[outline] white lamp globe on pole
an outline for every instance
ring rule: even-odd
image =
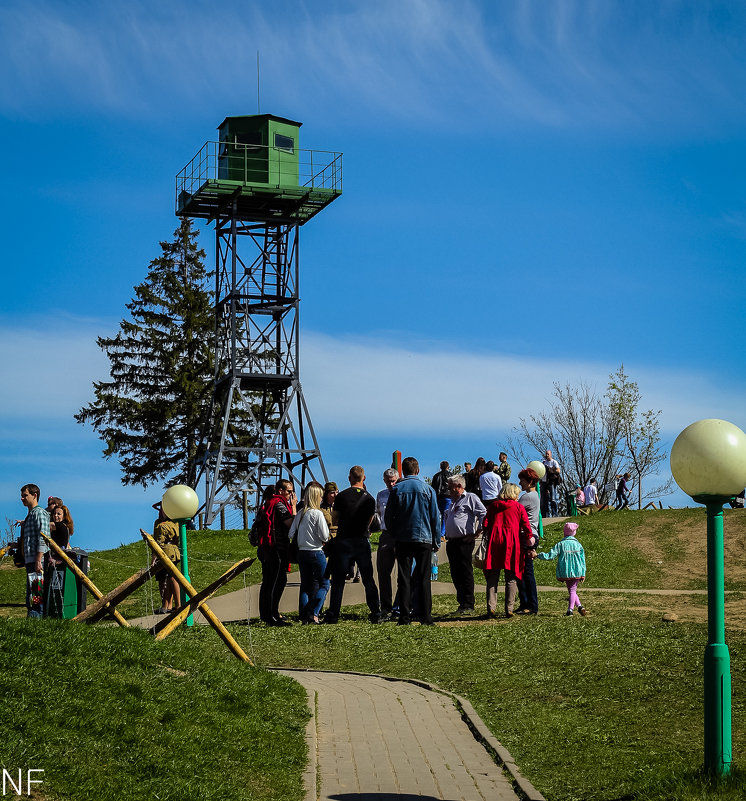
[[[182,558],[182,572],[186,580],[190,581],[188,561],[186,530],[186,522],[195,516],[199,508],[199,500],[197,494],[191,487],[184,485],[173,485],[164,492],[161,503],[164,514],[169,518],[179,523],[180,537],[180,547]],[[182,588],[181,606],[185,605],[189,600],[189,594]],[[186,621],[187,626],[193,626],[193,617],[190,613]]]
[[[718,419],[704,419],[691,424],[679,434],[672,447],[670,460],[672,474],[679,487],[697,502],[705,505],[707,512],[708,633],[708,640],[704,660],[704,769],[719,777],[729,774],[732,760],[731,727],[731,687],[730,658],[724,632],[724,585],[723,504],[746,487],[746,434],[732,423]]]

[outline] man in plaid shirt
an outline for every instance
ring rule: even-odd
[[[23,548],[27,575],[43,572],[43,559],[48,547],[41,534],[50,535],[50,517],[46,509],[39,506],[40,488],[34,484],[26,484],[21,489],[21,501],[28,510],[27,515],[22,525]],[[41,611],[38,606],[32,604],[30,583],[27,579],[27,591],[26,604],[31,617],[32,605],[35,611]]]

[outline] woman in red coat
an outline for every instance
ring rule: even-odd
[[[522,578],[524,559],[521,546],[521,540],[528,540],[531,536],[531,527],[525,508],[516,501],[521,491],[517,484],[506,483],[502,489],[497,500],[490,505],[484,523],[485,536],[489,537],[484,570],[487,588],[487,599],[488,617],[496,617],[497,591],[501,571],[505,570],[505,617],[512,617],[517,590],[517,580]]]

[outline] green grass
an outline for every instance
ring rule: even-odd
[[[302,772],[305,761],[304,729],[308,716],[306,694],[294,681],[261,669],[252,669],[230,655],[210,628],[178,633],[158,644],[144,631],[102,626],[91,627],[58,621],[0,620],[0,672],[4,683],[2,766],[17,776],[18,767],[44,769],[43,798],[67,799],[191,801],[195,799],[259,799],[296,800],[302,797]]]
[[[617,588],[706,589],[706,515],[703,508],[674,510],[607,512],[573,518],[579,525],[577,536],[585,548],[588,572],[586,582],[588,586]],[[746,541],[746,512],[725,509],[726,590],[746,590],[746,580],[728,577],[728,558],[738,558]],[[556,563],[536,561],[534,567],[538,584],[554,584]],[[541,550],[547,550],[562,537],[563,522],[546,527]],[[684,546],[687,538],[701,542],[701,558],[693,570]],[[639,537],[644,534],[647,551],[640,550]],[[678,570],[686,564],[687,570]]]
[[[704,587],[704,512],[700,510],[601,513],[577,519],[588,560],[588,579],[579,592],[592,617],[566,619],[566,592],[542,594],[539,617],[506,621],[452,621],[453,595],[434,597],[434,614],[452,622],[435,627],[370,626],[364,606],[344,611],[339,626],[274,629],[236,624],[230,628],[241,645],[261,665],[361,671],[428,680],[469,699],[489,727],[514,756],[521,770],[551,801],[620,801],[624,799],[740,801],[746,794],[746,777],[736,769],[732,781],[711,788],[697,770],[702,761],[702,658],[707,636],[704,623],[661,623],[665,601],[623,592],[632,588]],[[271,748],[297,751],[306,714],[305,701],[297,686],[262,671],[247,669],[233,659],[210,629],[182,631],[158,645],[142,632],[45,622],[0,621],[0,665],[10,693],[4,716],[10,723],[3,763],[12,766],[25,755],[42,759],[52,798],[195,798],[299,798],[302,760],[285,764],[279,777],[253,753],[233,786],[232,766],[256,736],[265,737],[266,702],[281,712],[266,736],[288,742]],[[238,559],[254,553],[243,532],[190,532],[190,570],[195,586],[203,587]],[[733,741],[736,763],[743,757],[746,734],[746,633],[729,629],[733,687]],[[145,545],[138,543],[92,554],[92,577],[107,592],[146,563]],[[726,583],[738,603],[746,584],[736,571],[746,539],[746,513],[726,512]],[[24,571],[1,570],[0,604],[23,602]],[[537,583],[556,586],[553,563],[536,563]],[[129,618],[147,610],[146,589],[124,611]],[[186,743],[187,779],[178,777],[182,762],[173,755]],[[546,528],[546,550],[562,535],[560,525]],[[707,598],[694,596],[686,602],[700,614]],[[248,582],[260,579],[257,562],[247,573]],[[439,581],[450,582],[448,565],[440,565]],[[620,588],[620,593],[593,593],[593,587]],[[696,542],[701,540],[702,560],[691,558]],[[178,701],[188,696],[190,706],[181,714]],[[73,736],[59,734],[72,720]],[[1,611],[22,614],[23,608],[8,607]],[[478,611],[485,612],[483,596],[477,599]],[[244,586],[238,578],[225,591]],[[186,742],[202,739],[201,750]],[[27,681],[29,671],[41,681]]]
[[[198,589],[205,587],[227,570],[231,565],[248,556],[255,556],[257,550],[249,544],[245,531],[197,531],[188,533],[188,552],[190,577],[193,585]],[[106,594],[149,563],[149,552],[146,543],[142,540],[109,550],[95,551],[90,554],[90,565],[89,576],[102,593]],[[128,619],[152,613],[153,609],[160,607],[160,596],[155,582],[151,582],[136,591],[118,606],[119,611]],[[23,570],[2,570],[0,584],[0,606],[12,603],[23,603],[25,596],[25,574]],[[240,576],[218,591],[217,596],[242,588],[246,584],[258,583],[261,579],[261,567],[258,559]],[[25,608],[4,606],[5,612],[15,616],[25,616]]]
[[[746,782],[741,774],[712,796],[696,767],[702,763],[702,661],[707,628],[701,625],[663,624],[658,613],[627,611],[640,600],[635,596],[595,594],[586,591],[584,598],[594,611],[593,617],[566,619],[563,596],[546,600],[547,611],[537,618],[431,627],[369,626],[366,607],[350,608],[335,627],[296,627],[286,630],[254,629],[253,644],[258,660],[265,664],[333,670],[351,670],[426,680],[468,698],[485,722],[515,758],[521,770],[551,801],[612,801],[625,798],[688,801],[701,798],[743,799]],[[733,672],[733,736],[736,761],[742,752],[746,735],[746,708],[744,704],[746,635],[729,632]],[[434,598],[434,614],[446,617],[454,601],[448,596]]]

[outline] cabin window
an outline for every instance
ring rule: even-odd
[[[293,153],[294,151],[294,140],[290,137],[275,133],[274,138],[274,144],[275,148],[286,152]]]

